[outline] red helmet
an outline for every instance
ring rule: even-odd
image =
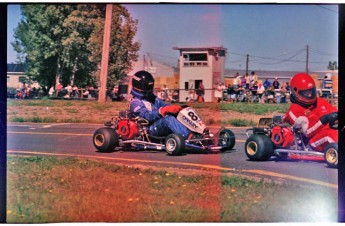
[[[311,76],[309,74],[305,73],[298,73],[291,78],[290,87],[291,85],[291,97],[290,95],[291,102],[296,103],[302,106],[309,106],[315,103],[316,101],[316,87],[315,82]]]

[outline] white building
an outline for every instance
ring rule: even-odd
[[[22,65],[18,64],[7,64],[7,87],[10,88],[22,88],[23,84],[26,80],[27,76],[24,73],[24,68]]]
[[[224,76],[225,64],[227,49],[222,47],[175,47],[172,49],[180,51],[179,62],[180,73],[180,77],[179,81],[180,89],[179,101],[182,102],[186,101],[186,99],[191,97],[190,91],[198,88],[200,82],[202,82],[206,91],[204,96],[205,102],[210,102],[214,100],[214,90],[218,85],[219,83],[224,81]]]

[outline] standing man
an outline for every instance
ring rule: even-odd
[[[233,84],[234,88],[236,88],[240,85],[241,81],[238,71],[235,75],[235,77],[233,79]]]
[[[202,84],[202,80],[199,84],[198,89],[196,91],[197,97],[197,101],[205,102],[204,101],[204,91],[205,93],[203,82]]]

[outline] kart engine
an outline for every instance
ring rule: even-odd
[[[139,131],[139,128],[136,122],[133,121],[128,119],[123,119],[118,122],[118,134],[122,136],[122,138],[127,140],[135,138],[135,135],[136,137]]]
[[[279,126],[274,126],[271,131],[272,135],[271,134],[271,139],[274,144],[279,147],[287,147],[293,144],[294,140],[294,136],[290,128],[283,127]]]

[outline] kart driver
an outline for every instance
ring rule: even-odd
[[[166,103],[162,100],[156,97],[153,92],[154,90],[154,78],[149,72],[145,71],[139,71],[134,74],[132,81],[132,87],[131,94],[133,97],[130,103],[130,111],[134,116],[146,119],[150,124],[148,128],[148,134],[155,136],[166,136],[172,133],[180,134],[182,136],[186,139],[190,132],[183,124],[178,121],[174,115],[177,115],[182,108],[177,105],[170,105]]]
[[[288,123],[300,129],[309,141],[307,146],[311,147],[312,150],[323,152],[326,146],[330,143],[338,142],[338,135],[337,131],[338,121],[338,110],[324,99],[316,97],[316,88],[314,80],[309,74],[303,73],[298,73],[291,78],[291,92],[290,99],[292,103],[283,120]]]

